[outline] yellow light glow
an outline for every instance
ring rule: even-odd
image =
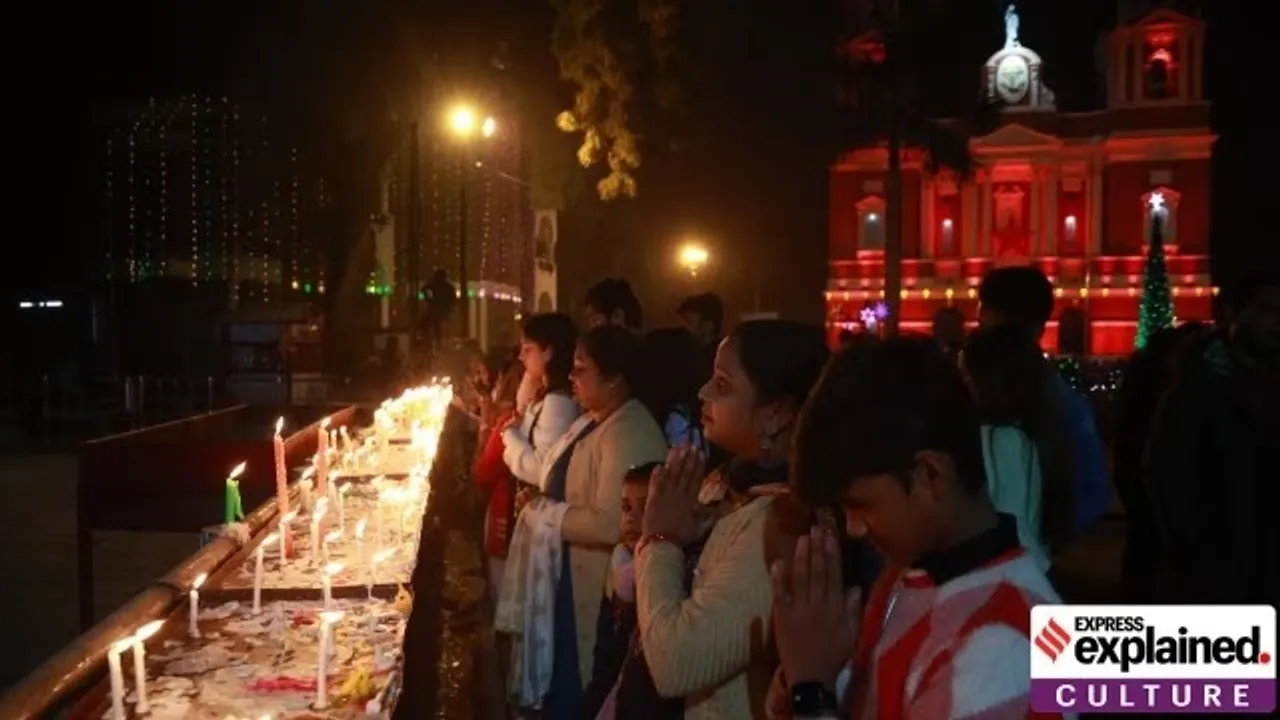
[[[690,242],[681,246],[678,252],[677,259],[680,266],[690,273],[695,275],[706,266],[709,260],[709,251],[701,244]]]
[[[481,126],[481,132],[483,136],[487,138],[495,135],[497,130],[497,124],[493,117],[486,117]]]
[[[463,136],[468,136],[474,131],[476,123],[476,116],[474,111],[469,107],[464,105],[455,107],[450,114],[450,127],[457,134]]]

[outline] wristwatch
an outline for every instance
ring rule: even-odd
[[[792,686],[790,690],[790,697],[791,713],[793,717],[819,717],[829,715],[837,711],[838,707],[838,702],[834,693],[819,682],[801,682]]]

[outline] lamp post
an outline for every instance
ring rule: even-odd
[[[468,104],[461,103],[455,105],[449,112],[448,125],[451,132],[460,141],[461,161],[461,175],[459,195],[460,224],[459,233],[459,256],[458,277],[461,312],[462,334],[467,337],[470,331],[470,312],[467,281],[468,187],[474,162],[471,153],[471,140],[478,135],[485,139],[496,135],[497,125],[493,117],[483,116]]]

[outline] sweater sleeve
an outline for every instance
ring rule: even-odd
[[[1012,627],[997,624],[976,629],[946,664],[933,673],[927,685],[918,689],[908,704],[905,720],[1024,720],[1030,714],[1030,649],[1027,637]]]
[[[648,545],[636,560],[637,582],[637,606],[641,643],[658,693],[664,697],[684,697],[715,686],[745,670],[754,648],[765,645],[771,604],[771,589],[764,562],[764,513],[758,513],[729,540],[730,546],[712,563],[698,569],[701,574],[691,595],[684,590],[684,557],[680,549],[665,542]]]
[[[572,399],[559,393],[550,393],[544,398],[533,432],[533,443],[528,442],[518,428],[508,428],[502,433],[505,446],[503,460],[517,479],[528,484],[538,485],[542,462],[549,448],[563,435],[578,416],[578,408]]]
[[[664,459],[667,451],[666,445],[656,424],[650,418],[648,428],[632,423],[611,424],[598,430],[602,435],[593,471],[595,484],[594,502],[588,506],[572,506],[566,513],[562,527],[562,536],[568,542],[585,545],[602,545],[611,548],[619,542],[621,530],[621,502],[623,479],[630,468],[650,462],[657,462]]]

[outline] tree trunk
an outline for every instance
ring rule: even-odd
[[[882,323],[885,336],[898,333],[901,302],[903,241],[902,232],[902,216],[901,137],[896,127],[890,127],[888,139],[888,165],[885,189],[885,234],[884,263],[884,297],[889,313]]]

